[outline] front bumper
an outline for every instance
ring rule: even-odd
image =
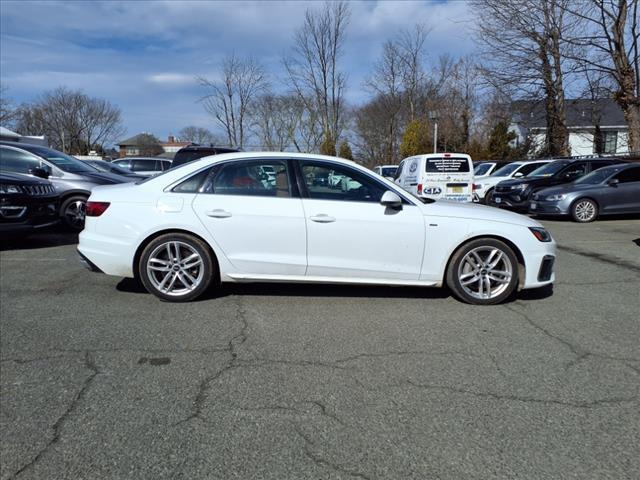
[[[490,205],[502,208],[521,211],[528,211],[529,205],[528,192],[519,193],[507,192],[495,192],[495,190],[490,199]]]
[[[19,218],[14,218],[5,215],[0,212],[0,232],[9,235],[26,235],[47,227],[55,225],[60,221],[58,214],[58,207],[59,203],[57,197],[52,198],[44,198],[36,201],[29,199],[22,202],[11,202],[3,201],[1,206],[7,208],[26,208],[25,213]]]

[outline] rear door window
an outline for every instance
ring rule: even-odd
[[[133,160],[131,163],[131,170],[134,172],[155,171],[155,160]]]
[[[429,173],[457,173],[470,172],[469,162],[467,158],[461,157],[442,157],[438,158],[428,158],[425,163],[425,171]]]
[[[217,195],[269,196],[276,197],[291,197],[291,191],[289,179],[289,174],[286,161],[268,160],[249,160],[251,161],[232,162],[223,165],[213,179],[212,186],[213,193]]]

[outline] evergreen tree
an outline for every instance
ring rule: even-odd
[[[511,159],[516,150],[512,146],[511,148],[510,142],[516,138],[516,133],[508,131],[508,125],[506,121],[500,121],[495,125],[490,134],[487,147],[487,159],[494,160],[506,160]]]
[[[429,139],[430,133],[429,125],[425,120],[415,119],[409,123],[403,136],[400,148],[401,157],[404,158],[415,155],[429,153],[432,149],[432,144]]]
[[[330,133],[327,132],[321,145],[320,146],[320,153],[323,155],[336,156],[336,152],[335,143]]]
[[[348,143],[349,142],[344,141],[340,144],[339,151],[339,157],[350,160],[353,160],[353,156],[352,151]]]

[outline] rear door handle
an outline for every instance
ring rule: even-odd
[[[213,210],[205,212],[207,216],[217,218],[227,218],[232,216],[232,213],[222,209],[215,209]]]
[[[311,220],[318,223],[329,223],[334,222],[337,220],[333,217],[325,214],[317,214],[319,215],[311,216],[310,219]]]

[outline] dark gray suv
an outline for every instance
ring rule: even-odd
[[[65,225],[72,229],[79,231],[84,227],[85,205],[93,187],[100,185],[104,185],[130,182],[136,180],[124,176],[102,172],[66,154],[43,146],[9,142],[0,142],[0,171],[27,174],[35,176],[46,176],[52,182],[60,196],[60,205],[59,214]],[[48,175],[42,175],[45,171]]]

